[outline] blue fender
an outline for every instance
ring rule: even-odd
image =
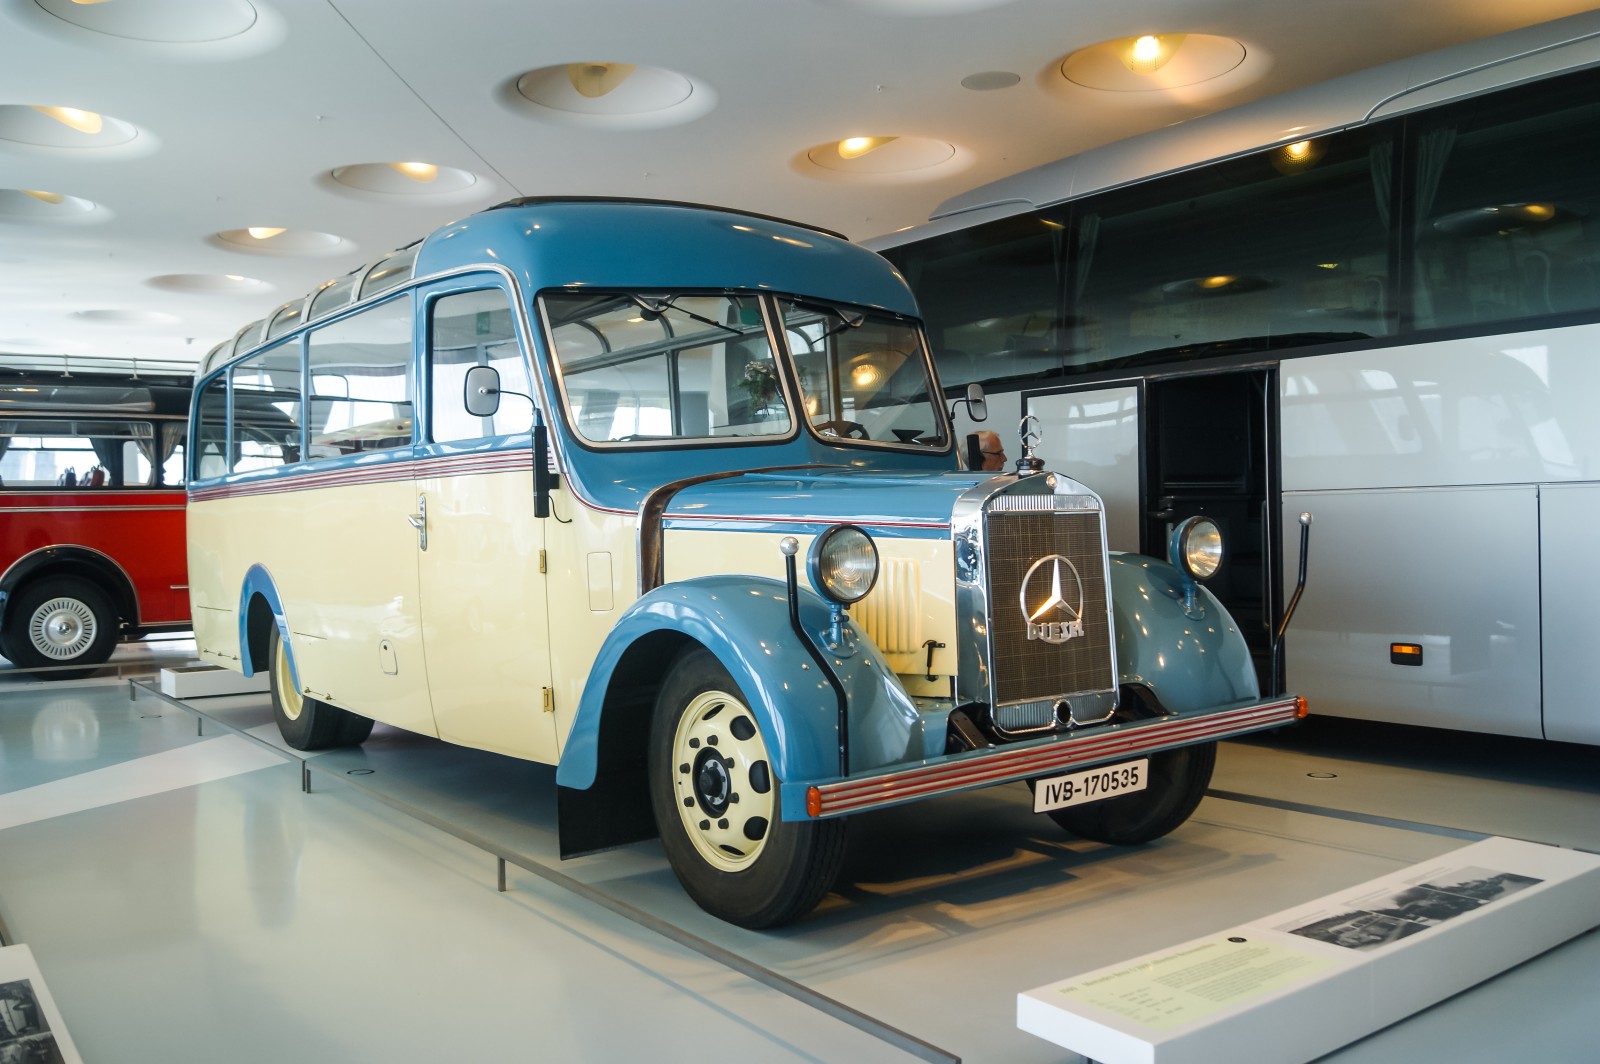
[[[579,790],[590,788],[596,779],[602,716],[613,676],[630,646],[643,637],[665,631],[679,633],[713,651],[748,700],[764,739],[776,774],[787,783],[839,777],[838,700],[833,687],[791,626],[785,584],[769,578],[721,575],[678,582],[654,589],[628,608],[608,635],[591,670],[556,772],[559,786]],[[926,736],[936,730],[942,745],[944,727],[930,728],[877,648],[849,621],[855,652],[842,658],[822,650],[824,658],[845,689],[849,708],[852,771],[925,756]],[[799,589],[801,625],[812,634],[827,629],[830,609],[814,591]]]
[[[291,674],[297,687],[299,682],[295,666],[287,621],[275,583],[265,568],[255,563],[247,572],[242,584],[237,613],[239,628],[240,664],[244,677],[252,677],[259,668],[254,661],[249,639],[249,604],[255,595],[260,595],[271,611],[281,639],[290,648],[289,653]],[[269,662],[262,664],[260,668],[271,668]]]
[[[1259,698],[1259,689],[1248,647],[1234,620],[1211,592],[1202,586],[1195,588],[1194,609],[1185,609],[1185,582],[1176,569],[1166,562],[1135,554],[1112,554],[1109,562],[1120,683],[1146,685],[1166,709],[1181,712]]]

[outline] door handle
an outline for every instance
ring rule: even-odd
[[[419,533],[419,549],[426,551],[428,543],[427,518],[427,507],[425,495],[419,494],[417,504],[418,512],[407,516],[408,523]]]

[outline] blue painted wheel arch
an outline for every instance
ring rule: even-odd
[[[1195,588],[1195,616],[1185,611],[1185,579],[1170,564],[1142,555],[1113,554],[1110,559],[1111,587],[1120,683],[1147,686],[1165,708],[1180,713],[1259,697],[1259,689],[1248,646],[1230,614],[1205,586]]]
[[[260,669],[272,667],[270,662],[257,663],[251,641],[252,605],[258,596],[266,605],[288,651],[291,674],[297,687],[299,683],[294,661],[289,629],[279,593],[269,572],[261,564],[255,564],[248,570],[242,583],[237,614],[239,629],[240,665],[244,677],[251,677]]]
[[[839,775],[838,702],[835,690],[790,624],[785,584],[774,579],[743,576],[711,576],[670,584],[653,590],[629,607],[609,634],[593,666],[562,753],[556,781],[563,787],[582,790],[593,785],[602,760],[602,721],[619,667],[632,646],[667,632],[702,645],[714,653],[744,694],[766,741],[774,770],[783,780],[813,780]],[[917,710],[871,642],[854,629],[858,643],[855,655],[832,667],[849,695],[853,765],[856,769],[903,758],[920,741]],[[816,633],[827,627],[829,608],[814,592],[800,589],[800,620],[806,631]],[[647,719],[634,724],[648,728]]]

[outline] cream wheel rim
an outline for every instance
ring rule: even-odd
[[[671,771],[675,803],[686,834],[701,857],[714,868],[727,872],[745,871],[757,860],[767,841],[775,811],[775,784],[765,746],[750,710],[735,696],[722,691],[707,691],[695,697],[684,710],[675,730]]]
[[[303,699],[296,687],[290,663],[286,642],[280,639],[278,643],[276,656],[273,664],[275,687],[279,707],[285,718],[291,721],[297,721],[302,713]]]

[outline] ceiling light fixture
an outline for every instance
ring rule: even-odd
[[[1290,175],[1310,169],[1320,162],[1326,151],[1325,142],[1315,139],[1307,139],[1293,142],[1273,150],[1269,158],[1274,169],[1286,175]]]
[[[568,64],[567,73],[573,87],[582,95],[589,98],[598,98],[604,96],[618,88],[637,68],[636,64],[604,62],[581,62]]]
[[[249,236],[257,240],[267,240],[279,235],[286,231],[283,227],[248,227],[246,231],[248,232]]]
[[[1121,56],[1123,63],[1133,73],[1147,76],[1156,73],[1170,61],[1185,39],[1185,34],[1152,35],[1148,34],[1126,40]]]
[[[79,132],[89,135],[100,134],[104,125],[101,114],[76,108],[55,106],[31,105],[38,112],[58,121]]]
[[[873,137],[858,136],[844,139],[838,143],[838,154],[845,159],[854,159],[859,158],[897,139],[895,136]]]
[[[41,202],[52,205],[60,205],[64,200],[64,196],[59,193],[50,192],[38,190],[22,189],[25,194]]]
[[[419,183],[429,183],[435,181],[439,175],[439,167],[434,164],[419,162],[390,162],[389,166],[406,177]]]

